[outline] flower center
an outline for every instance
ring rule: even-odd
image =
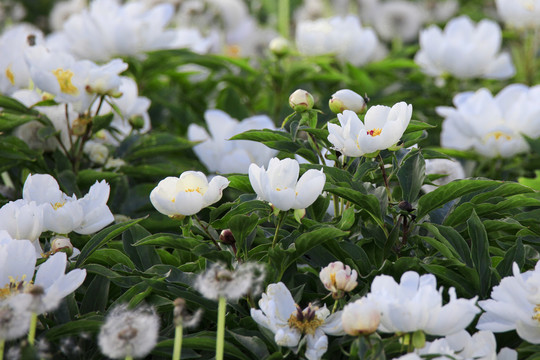
[[[78,95],[79,91],[72,83],[72,78],[74,74],[71,70],[64,70],[60,68],[52,71],[56,78],[60,86],[61,92],[71,95]]]
[[[5,71],[6,76],[12,85],[14,85],[14,75],[11,68],[11,65],[9,65]]]
[[[297,310],[292,313],[288,321],[289,327],[298,329],[302,334],[309,334],[313,335],[316,329],[324,323],[324,321],[316,316],[316,311],[318,308],[314,306],[310,303],[307,308],[303,310],[297,305]]]
[[[533,308],[534,313],[531,319],[535,320],[540,323],[540,304],[536,304],[538,305]]]
[[[487,140],[488,139],[494,136],[495,140],[500,140],[498,139],[503,138],[507,140],[511,140],[512,138],[511,136],[501,131],[493,131],[495,132],[488,133],[486,136]]]
[[[381,128],[375,128],[377,129],[367,130],[367,135],[369,135],[373,137],[378,136],[381,134],[382,130]]]
[[[53,204],[51,204],[54,210],[57,210],[65,205],[65,202],[57,202]]]
[[[281,188],[277,187],[276,186],[276,191],[288,190],[287,189],[289,188],[287,187]]]
[[[201,187],[198,187],[194,188],[187,188],[183,190],[186,192],[190,192],[188,193],[195,192],[196,192],[202,195],[203,195],[203,193],[201,189],[199,188]]]
[[[12,295],[13,295],[25,292],[32,288],[33,286],[31,282],[25,281],[26,276],[24,275],[20,281],[10,276],[9,278],[10,280],[4,287],[0,288],[0,299],[4,299]]]

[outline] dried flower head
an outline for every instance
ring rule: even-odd
[[[129,356],[136,358],[141,358],[146,356],[155,346],[157,339],[159,327],[159,319],[154,309],[148,306],[142,306],[135,309],[128,309],[126,305],[120,305],[111,310],[107,316],[105,322],[101,328],[98,338],[98,343],[102,353],[111,358],[116,359],[120,359]]]
[[[191,314],[187,312],[185,300],[181,298],[177,298],[173,303],[174,305],[174,309],[173,313],[175,326],[182,326],[183,328],[187,328],[196,327],[200,321],[202,314],[202,309],[198,309],[195,313]]]
[[[4,299],[0,299],[0,340],[11,340],[16,339],[24,335],[28,330],[30,322],[30,313],[27,309],[28,305],[28,298],[20,295],[14,295]]]
[[[265,266],[257,263],[247,263],[241,264],[233,271],[227,270],[223,264],[217,263],[210,267],[207,271],[197,277],[195,287],[204,297],[216,300],[222,296],[229,300],[236,300],[248,294],[254,295],[262,292],[262,285],[265,275]]]

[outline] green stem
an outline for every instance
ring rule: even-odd
[[[4,339],[0,339],[0,360],[3,360],[4,351],[5,345],[5,341]]]
[[[223,360],[224,356],[224,346],[225,324],[226,300],[224,296],[220,296],[218,304],[218,321],[217,328],[216,351],[216,360]]]
[[[125,358],[125,360],[133,360],[133,357],[131,355],[127,355]]]
[[[279,0],[278,7],[278,30],[281,35],[282,36],[287,39],[289,39],[289,20],[290,16],[289,11],[289,0]]]
[[[196,215],[193,215],[193,217],[197,222],[203,230],[205,233],[211,240],[217,248],[218,250],[222,250],[220,246],[209,231],[207,226],[204,226],[202,222],[200,220]]]
[[[384,161],[381,155],[379,153],[380,165],[380,166],[384,182],[388,198],[389,202],[392,202],[392,197],[390,188],[384,164]]]
[[[338,299],[336,299],[334,305],[333,304],[332,314],[335,313],[335,312],[337,308],[338,303]]]
[[[272,248],[274,248],[277,242],[277,238],[278,236],[279,230],[285,218],[287,212],[286,211],[282,211],[279,216],[279,220],[278,221],[272,243]]]
[[[29,332],[28,333],[28,340],[29,344],[33,346],[35,341],[36,328],[37,322],[37,313],[33,312],[32,312],[31,316]]]
[[[183,328],[181,323],[180,325],[176,326],[175,331],[175,337],[173,355],[173,360],[180,360],[181,356],[182,339],[183,333]]]

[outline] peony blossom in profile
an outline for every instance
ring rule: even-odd
[[[455,107],[436,107],[437,113],[445,118],[442,125],[441,146],[461,150],[467,150],[471,149],[486,157],[511,157],[519,153],[528,151],[529,147],[522,135],[526,135],[532,138],[540,137],[540,131],[540,86],[528,87],[521,84],[513,84],[506,87],[494,97],[488,89],[483,88],[475,92],[468,92],[457,94],[453,100]]]
[[[375,302],[381,313],[381,318],[379,330],[383,332],[394,333],[408,333],[423,330],[426,334],[443,336],[453,334],[466,328],[480,311],[476,304],[477,297],[470,299],[458,299],[454,288],[449,289],[449,302],[443,306],[443,297],[442,290],[437,289],[435,276],[431,274],[421,275],[413,271],[403,273],[399,284],[391,276],[379,275],[373,280],[370,293],[366,295],[367,300]]]
[[[251,308],[251,316],[255,322],[274,333],[274,340],[278,346],[297,347],[303,335],[306,340],[305,357],[309,360],[320,360],[328,348],[328,340],[327,335],[344,335],[341,319],[342,312],[338,311],[330,315],[330,311],[324,306],[320,308],[311,304],[303,310],[296,304],[290,292],[284,284],[280,283],[268,285],[266,292],[259,301],[260,310]]]
[[[334,149],[338,150],[344,155],[353,157],[357,157],[377,151],[386,149],[396,144],[400,139],[407,127],[412,116],[412,105],[400,102],[391,107],[383,106],[380,105],[371,107],[367,112],[363,122],[360,119],[357,114],[350,110],[346,110],[341,114],[337,114],[340,125],[329,123],[328,128],[329,133],[328,140],[334,145]]]
[[[202,172],[192,171],[186,171],[178,177],[168,177],[160,181],[156,188],[153,189],[150,195],[150,200],[152,204],[160,213],[172,217],[187,216],[196,214],[202,209],[220,200],[224,189],[229,185],[229,181],[223,176],[215,176],[209,183],[206,176]]]
[[[444,30],[434,25],[420,32],[420,48],[415,57],[415,61],[428,76],[441,77],[448,74],[460,79],[479,78],[506,79],[511,77],[516,73],[509,53],[500,53],[502,40],[502,31],[496,22],[485,19],[476,24],[467,16],[461,16],[448,22]]]
[[[42,232],[45,231],[44,224],[44,217],[42,207],[38,205],[35,201],[28,202],[24,200],[20,199],[18,200],[9,202],[0,208],[0,230],[6,231],[11,238],[19,240],[30,240],[34,245],[37,252],[41,252],[41,248],[39,244],[39,238]]]
[[[540,344],[540,310],[539,306],[540,302],[540,262],[537,262],[535,269],[521,273],[517,264],[513,263],[513,275],[503,278],[499,284],[493,288],[490,299],[479,301],[479,305],[485,312],[481,315],[476,328],[482,330],[489,330],[495,332],[503,332],[516,330],[518,335],[523,339],[533,344]]]
[[[364,297],[348,304],[344,308],[342,312],[342,325],[345,332],[352,336],[366,335],[375,332],[380,324],[381,314],[377,304],[369,300]]]
[[[375,33],[372,29],[362,27],[360,20],[351,14],[345,17],[335,17],[327,19],[320,19],[312,21],[307,20],[299,23],[296,29],[296,44],[300,53],[310,56],[333,54],[341,61],[348,62],[356,66],[360,66],[376,60],[380,57],[379,48],[379,42]]]
[[[336,299],[343,297],[345,293],[353,290],[357,285],[357,274],[356,270],[351,270],[350,266],[346,265],[339,261],[331,263],[320,271],[319,278],[327,290],[331,291],[333,298]]]
[[[349,89],[341,89],[332,95],[332,97],[329,102],[329,106],[331,111],[335,113],[343,113],[344,110],[350,110],[358,114],[363,112],[366,108],[366,103],[363,97],[357,93]]]
[[[426,193],[430,192],[434,190],[439,186],[447,184],[455,180],[461,179],[465,179],[465,172],[463,167],[459,161],[452,159],[439,159],[425,159],[425,175],[435,174],[443,176],[432,181],[433,185],[426,184],[422,186],[422,190]]]
[[[321,195],[326,179],[322,169],[320,171],[312,169],[306,171],[298,180],[299,172],[299,164],[297,160],[288,158],[281,160],[277,158],[272,158],[269,163],[267,171],[263,166],[260,167],[254,164],[250,165],[249,170],[249,176],[250,182],[254,190],[260,199],[270,202],[273,206],[282,211],[286,211],[292,209],[304,209],[311,205]]]
[[[254,163],[260,166],[267,163],[277,152],[258,142],[243,140],[228,140],[233,136],[252,129],[275,129],[274,122],[267,116],[263,115],[259,115],[247,118],[241,121],[231,118],[228,114],[220,110],[207,110],[204,115],[207,124],[208,132],[201,126],[194,124],[190,124],[188,128],[188,140],[201,142],[192,148],[197,156],[209,171],[223,174],[230,173],[240,173],[247,174],[250,164]]]
[[[540,28],[540,0],[495,0],[497,12],[499,16],[507,26],[519,29],[530,28]]]

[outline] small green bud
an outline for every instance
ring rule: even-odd
[[[57,237],[52,240],[51,245],[51,251],[53,254],[61,251],[66,253],[68,257],[72,255],[73,253],[73,246],[71,243],[69,238],[63,237]]]
[[[312,109],[314,104],[314,98],[310,93],[302,89],[298,89],[292,93],[289,98],[289,104],[292,109],[297,112],[303,112]]]
[[[272,53],[278,57],[281,57],[288,54],[290,51],[290,44],[288,40],[282,37],[277,37],[272,40],[269,44],[269,49]]]
[[[135,130],[139,130],[143,128],[145,124],[144,118],[143,117],[139,115],[136,115],[129,118],[129,122],[133,129]]]

